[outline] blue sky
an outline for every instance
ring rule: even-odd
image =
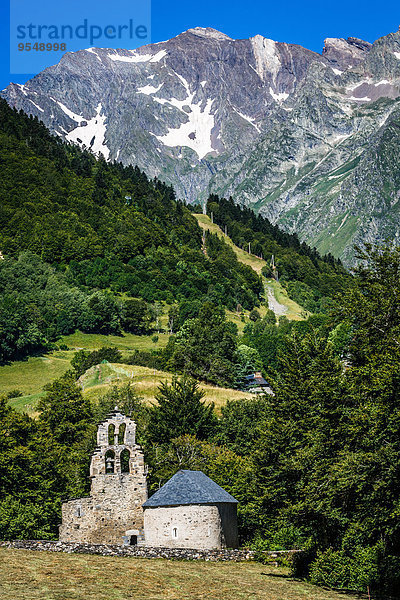
[[[355,36],[372,42],[379,37],[397,29],[400,23],[400,8],[398,2],[383,0],[379,3],[366,0],[361,4],[342,0],[337,0],[329,4],[320,0],[286,1],[251,0],[247,2],[232,0],[203,0],[199,2],[184,2],[176,0],[152,0],[151,5],[152,14],[151,25],[151,41],[155,42],[165,40],[191,27],[200,26],[211,26],[235,38],[246,38],[258,33],[275,40],[299,44],[316,51],[322,51],[324,37],[342,37]],[[94,20],[109,17],[111,23],[120,23],[132,16],[134,0],[96,0],[96,11],[91,8],[94,0],[72,0],[59,2],[42,0],[35,6],[30,0],[31,9],[34,13],[51,14],[52,21],[68,22],[68,13],[72,23],[85,17]],[[10,74],[10,37],[9,33],[10,13],[8,1],[0,0],[0,38],[1,42],[0,67],[0,90],[11,81],[23,83],[30,77],[30,73]],[[48,65],[55,63],[54,53],[45,54]],[[29,0],[10,0],[14,8]],[[119,47],[118,43],[109,42],[109,47]],[[88,47],[89,43],[83,42],[81,47]],[[141,45],[139,41],[129,47]]]

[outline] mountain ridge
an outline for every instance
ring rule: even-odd
[[[379,140],[386,139],[385,147],[393,145],[400,101],[400,34],[396,31],[371,43],[355,38],[327,38],[321,55],[298,45],[272,41],[258,34],[247,40],[235,40],[212,28],[192,28],[169,40],[132,50],[88,49],[66,54],[57,65],[48,68],[24,85],[10,84],[2,94],[10,105],[38,117],[55,133],[68,141],[83,145],[113,161],[120,161],[125,165],[134,164],[174,186],[179,197],[188,202],[205,202],[210,193],[233,197],[238,202],[250,206],[291,232],[298,231],[303,239],[323,252],[331,252],[349,264],[353,261],[352,245],[364,241],[379,242],[385,237],[399,237],[400,231],[397,222],[397,178],[390,178],[390,172],[397,168],[396,156],[392,152],[384,173],[380,172],[380,152],[386,153]],[[370,172],[379,173],[379,187],[367,182]]]

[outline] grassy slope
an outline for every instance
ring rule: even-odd
[[[76,350],[81,349],[94,350],[104,346],[115,347],[126,353],[135,349],[142,350],[147,350],[164,347],[168,340],[168,334],[159,334],[159,339],[156,344],[151,340],[152,336],[139,336],[131,334],[125,334],[121,336],[107,336],[95,334],[86,334],[78,332],[71,335],[62,337],[58,344],[65,344],[71,349],[67,351],[55,351],[44,356],[32,357],[24,361],[16,361],[10,364],[0,367],[0,393],[7,393],[18,388],[24,395],[10,401],[11,405],[18,410],[25,410],[32,414],[40,397],[44,395],[43,386],[57,379],[70,368],[70,362]]]
[[[271,289],[278,303],[286,307],[287,311],[284,315],[290,320],[304,320],[305,316],[309,314],[301,306],[297,304],[294,300],[290,299],[284,287],[278,282],[272,279],[267,279],[265,285]]]
[[[212,223],[210,218],[206,215],[200,214],[194,214],[201,228],[216,234],[226,242],[234,251],[239,261],[251,267],[261,276],[262,268],[267,265],[266,261],[243,250],[234,244],[230,238],[224,234],[220,227],[214,223]],[[286,317],[291,320],[300,320],[304,319],[304,309],[288,297],[286,291],[281,284],[273,280],[267,280],[267,284],[273,291],[276,300],[287,308]],[[239,331],[243,330],[243,325],[238,317],[234,313],[230,313],[229,318],[238,324]],[[262,317],[266,310],[266,306],[262,306],[260,312]]]
[[[267,265],[267,262],[243,250],[234,244],[230,238],[223,233],[219,226],[211,222],[211,219],[207,215],[199,214],[192,215],[196,218],[200,226],[203,230],[207,230],[215,234],[215,233],[227,243],[234,251],[239,261],[251,267],[260,275],[263,267]]]
[[[38,400],[44,394],[42,390],[43,386],[61,376],[68,368],[74,352],[79,349],[93,350],[105,346],[116,347],[126,354],[136,349],[141,350],[159,349],[166,346],[168,339],[168,334],[159,334],[157,343],[152,342],[152,336],[138,336],[131,334],[125,334],[121,336],[107,336],[96,334],[77,333],[62,338],[58,343],[67,345],[71,350],[54,352],[44,356],[32,357],[25,361],[18,361],[8,365],[0,367],[0,392],[9,392],[16,389],[22,391],[23,396],[10,401],[11,406],[19,410],[25,410],[33,414]],[[230,245],[236,254],[239,261],[251,267],[259,274],[267,262],[254,255],[249,254],[235,245],[229,237],[224,235],[219,226],[211,222],[210,218],[205,215],[195,215],[201,227],[219,235]],[[266,285],[271,288],[277,301],[287,308],[286,316],[290,319],[297,320],[304,318],[304,312],[302,308],[287,296],[285,289],[278,283],[272,280],[267,280]],[[212,388],[208,385],[207,398],[218,406],[224,403],[227,398],[238,398],[238,391]],[[154,393],[160,379],[170,378],[169,374],[162,373],[149,392],[148,383],[148,376],[143,372],[143,382],[135,381],[139,393],[150,400],[154,397]],[[237,313],[228,311],[228,318],[236,324],[240,334],[248,318],[248,311],[244,311],[244,319]],[[92,395],[104,393],[108,384],[103,382],[97,386],[92,386],[88,392]],[[164,313],[161,318],[161,325],[166,329],[167,323],[168,306],[164,306]],[[258,310],[263,317],[267,310],[267,305],[263,304]],[[244,393],[239,395],[244,398]]]
[[[155,345],[150,336],[136,336],[132,334],[126,334],[122,336],[105,336],[94,334],[85,334],[78,332],[69,336],[64,336],[60,342],[69,346],[70,351],[57,351],[44,356],[32,357],[25,361],[18,361],[8,365],[0,367],[0,393],[18,389],[25,395],[11,400],[10,404],[17,410],[24,410],[31,414],[35,414],[35,407],[40,397],[44,395],[43,386],[61,376],[70,366],[70,362],[76,350],[81,348],[93,350],[105,345],[119,348],[124,354],[135,349],[148,350],[165,346],[169,337],[165,334],[159,334],[159,340]],[[150,402],[153,401],[160,381],[171,380],[173,374],[138,366],[116,364],[111,369],[106,365],[100,366],[100,375],[96,370],[83,377],[84,393],[94,399],[104,394],[111,385],[118,385],[130,381],[134,384],[138,394]],[[215,404],[218,409],[229,399],[236,399],[252,396],[245,393],[204,384],[203,388],[206,392],[206,400]]]
[[[223,600],[344,600],[355,600],[355,596],[327,591],[309,584],[289,579],[284,569],[267,566],[256,563],[225,563],[169,561],[161,559],[142,559],[25,551],[0,549],[0,563],[4,564],[0,572],[0,596],[2,600]]]
[[[82,348],[87,349],[94,350],[104,346],[117,348],[123,352],[136,350],[151,350],[163,348],[167,345],[169,334],[157,334],[159,339],[156,344],[152,340],[152,336],[142,336],[126,333],[120,336],[108,335],[90,334],[79,332],[63,337],[59,340],[58,344],[66,344],[69,348],[77,350]]]
[[[135,389],[139,395],[149,402],[153,402],[161,381],[166,381],[170,382],[173,374],[141,366],[118,364],[109,365],[103,364],[89,370],[80,380],[84,388],[84,393],[91,398],[97,398],[106,392],[110,385],[118,385],[130,382],[134,385]],[[251,394],[225,388],[221,388],[206,384],[201,384],[201,388],[206,392],[205,400],[209,402],[214,402],[218,409],[229,399],[252,398]]]

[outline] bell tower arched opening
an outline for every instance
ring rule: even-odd
[[[114,424],[110,424],[108,428],[108,444],[110,445],[114,445],[115,441],[115,426]]]
[[[105,455],[105,473],[108,474],[113,474],[115,471],[115,454],[113,450],[108,450]]]
[[[130,471],[130,453],[128,449],[123,449],[120,455],[120,459],[121,471],[123,473],[129,473]]]

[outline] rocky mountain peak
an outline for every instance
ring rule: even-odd
[[[173,184],[179,197],[189,202],[204,202],[210,192],[233,196],[237,201],[251,206],[325,252],[329,251],[345,259],[350,255],[353,243],[377,239],[384,207],[400,211],[400,183],[395,183],[400,167],[392,164],[400,154],[397,149],[381,161],[377,148],[383,132],[393,137],[392,113],[400,112],[400,36],[397,32],[379,39],[373,45],[358,38],[327,38],[322,55],[297,45],[278,42],[259,35],[247,39],[235,40],[212,28],[196,27],[166,41],[131,50],[123,49],[92,48],[66,54],[57,65],[48,68],[23,85],[12,84],[1,93],[11,105],[39,118],[56,134],[69,141],[86,147],[110,160],[139,166],[149,175]],[[392,215],[393,231],[400,236],[400,218]]]
[[[276,42],[260,35],[250,38],[256,64],[256,70],[261,80],[265,80],[267,75],[272,75],[274,82],[281,67],[281,60],[276,46]]]
[[[188,29],[185,33],[190,33],[199,37],[208,38],[219,40],[232,40],[232,38],[225,34],[215,29],[209,27],[203,28],[205,27],[196,27]]]
[[[371,43],[354,37],[348,37],[346,40],[348,44],[353,45],[363,51],[368,51],[371,49],[372,45]]]
[[[365,41],[354,38],[326,38],[324,42],[324,47],[322,53],[323,57],[330,62],[346,68],[355,65],[364,60],[366,54],[372,45]]]

